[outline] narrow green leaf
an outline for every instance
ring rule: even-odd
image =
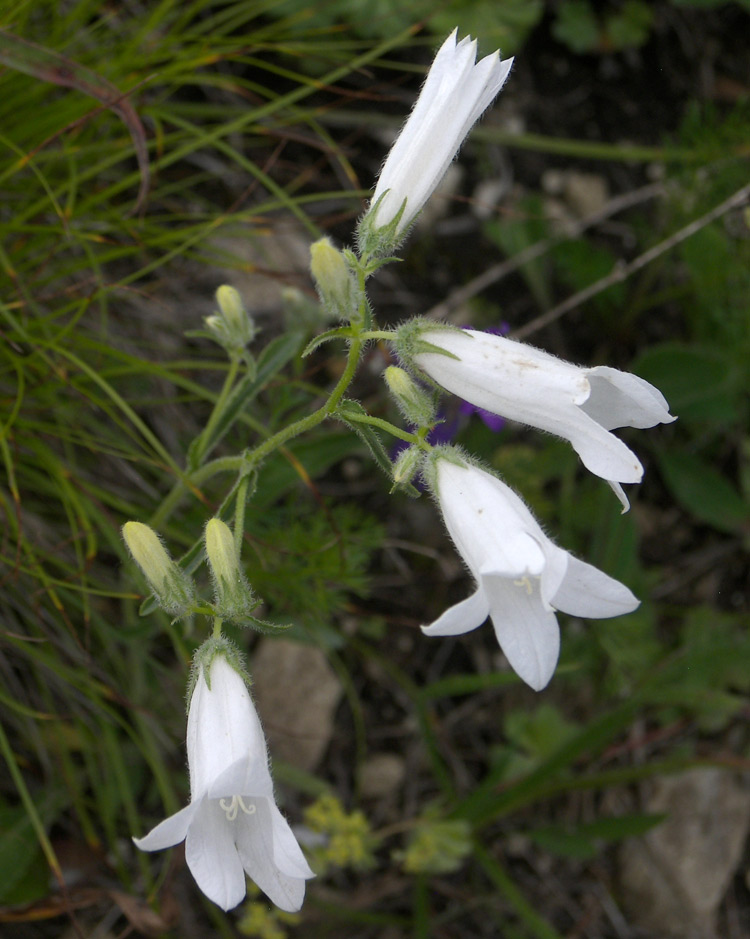
[[[338,327],[322,333],[312,339],[303,350],[301,354],[303,358],[307,357],[321,345],[334,339],[341,338],[345,339],[353,337],[353,330],[349,327]]]
[[[659,466],[674,497],[696,518],[721,531],[733,534],[741,534],[750,531],[750,506],[728,479],[699,457],[691,453],[674,449],[657,455]]]

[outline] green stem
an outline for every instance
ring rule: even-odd
[[[396,331],[392,330],[367,330],[361,334],[361,339],[364,340],[382,339],[388,341],[393,341],[396,336]]]
[[[279,431],[250,452],[246,453],[244,459],[247,465],[251,467],[257,467],[261,461],[290,439],[318,425],[331,416],[343,397],[355,374],[358,364],[363,343],[361,337],[357,336],[351,341],[345,369],[325,404],[308,416],[297,421]]]
[[[221,390],[205,427],[200,435],[195,454],[193,458],[196,467],[200,466],[204,455],[209,445],[213,431],[223,415],[224,408],[229,397],[237,375],[240,363],[238,359],[232,359]]]
[[[347,421],[375,426],[391,435],[407,442],[421,447],[427,451],[432,447],[424,441],[424,435],[415,434],[397,427],[384,419],[369,415],[359,415],[347,413],[346,417]]]
[[[159,507],[149,520],[149,525],[156,530],[160,529],[187,490],[192,489],[197,491],[202,484],[212,477],[222,472],[239,472],[243,465],[245,459],[243,455],[238,456],[218,458],[198,468],[188,475],[186,480],[180,479],[176,481],[173,487],[164,499]]]
[[[207,463],[188,474],[185,481],[177,481],[150,520],[150,525],[156,529],[160,528],[176,506],[188,487],[196,490],[210,478],[222,472],[234,472],[247,471],[258,466],[269,455],[290,439],[315,427],[331,416],[342,399],[356,372],[364,340],[358,334],[351,341],[344,371],[325,403],[311,414],[289,425],[268,438],[255,448],[239,456],[220,458]]]
[[[238,558],[241,558],[241,553],[244,531],[245,508],[249,483],[249,478],[247,474],[242,477],[239,483],[237,490],[237,495],[235,501],[235,510],[233,536],[236,553]]]

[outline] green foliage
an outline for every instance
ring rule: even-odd
[[[705,733],[720,733],[746,706],[747,695],[750,690],[750,676],[746,667],[750,654],[750,637],[745,616],[720,612],[708,606],[697,606],[685,613],[675,654],[664,666],[662,680],[654,683],[648,690],[649,701],[663,707],[662,718],[666,723],[677,715],[688,714],[696,719]]]
[[[741,424],[745,416],[745,373],[735,347],[712,344],[695,345],[683,342],[667,342],[654,345],[642,352],[634,362],[634,371],[648,380],[658,378],[661,388],[681,422],[703,430],[711,428],[719,429],[734,424]]]
[[[727,5],[727,0],[670,0],[674,5],[679,6],[702,8],[709,8],[723,6]],[[750,9],[750,0],[732,0],[736,5]]]
[[[567,45],[573,52],[580,53],[590,52],[596,49],[600,40],[600,27],[591,4],[588,0],[569,0],[561,4],[553,27],[553,35],[560,41]]]
[[[41,847],[35,838],[32,823],[25,809],[21,807],[0,806],[0,869],[3,873],[3,881],[0,890],[0,901],[5,905],[19,905],[32,902],[45,894],[47,890],[46,879],[49,871]]]
[[[511,256],[519,253],[541,239],[546,233],[546,223],[543,202],[538,194],[530,194],[519,203],[513,216],[501,222],[495,221],[487,222],[484,227],[487,235],[502,251]],[[551,297],[548,273],[548,263],[546,258],[538,258],[524,263],[520,269],[535,300],[543,307],[551,305]]]
[[[563,284],[573,292],[581,290],[609,274],[615,266],[617,259],[609,249],[588,239],[580,238],[564,242],[554,248],[552,255],[557,275]],[[591,303],[596,313],[610,321],[618,317],[626,301],[627,287],[623,283],[613,285],[595,296]]]
[[[676,450],[660,454],[659,465],[665,480],[676,500],[696,518],[719,530],[732,534],[750,533],[750,502],[747,496],[743,497],[731,482],[711,465],[696,455],[683,451]]]
[[[559,748],[561,744],[573,737],[578,728],[564,717],[557,707],[549,704],[541,704],[532,711],[518,710],[510,713],[504,718],[503,729],[508,742],[493,751],[493,760],[499,768],[501,765],[504,778],[513,778],[527,774],[536,768]]]
[[[648,40],[653,18],[653,12],[649,5],[641,0],[627,0],[618,8],[609,10],[603,15],[597,12],[589,0],[567,0],[559,5],[553,27],[553,35],[576,53],[606,52],[641,46]]]
[[[600,819],[579,825],[574,828],[565,828],[561,826],[544,826],[531,831],[527,834],[536,844],[554,855],[582,860],[593,858],[601,851],[604,844],[619,841],[625,838],[644,834],[665,819],[663,815],[633,814]]]
[[[415,824],[406,848],[403,852],[396,852],[395,856],[402,864],[405,871],[410,874],[431,874],[436,875],[447,874],[457,871],[465,862],[472,852],[473,845],[470,827],[464,819],[443,819],[436,810],[429,810]]]
[[[544,0],[505,0],[500,4],[487,0],[449,0],[430,16],[429,23],[431,31],[437,35],[445,35],[458,25],[460,35],[468,34],[479,38],[482,49],[488,52],[499,48],[504,56],[519,50],[533,29],[540,21],[544,12]]]
[[[249,580],[280,621],[291,621],[332,645],[340,645],[341,639],[335,627],[336,617],[344,611],[351,595],[366,598],[369,591],[368,568],[373,550],[380,545],[383,535],[381,525],[354,505],[336,504],[323,509],[296,499],[272,512],[256,516],[251,512],[249,525],[251,541],[247,570]]]
[[[438,8],[429,0],[415,0],[407,6],[398,0],[331,0],[311,5],[305,0],[287,0],[275,7],[286,16],[299,15],[299,22],[307,29],[314,28],[330,34],[344,23],[356,35],[368,38],[385,38],[407,29],[420,20],[426,22],[433,36],[442,39],[457,27],[462,36],[468,34],[478,38],[487,52],[499,48],[506,54],[518,50],[544,13],[544,0],[506,0],[500,5],[484,0],[450,0]]]

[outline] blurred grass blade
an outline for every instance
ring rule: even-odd
[[[150,175],[145,132],[137,113],[127,98],[128,92],[124,93],[108,81],[90,69],[60,54],[0,29],[0,63],[45,82],[77,90],[99,101],[106,107],[114,111],[123,121],[130,132],[140,171],[141,179],[134,212],[140,211],[144,206],[150,183]],[[40,149],[49,141],[45,141],[36,149]]]

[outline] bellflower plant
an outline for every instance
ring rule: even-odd
[[[580,617],[608,618],[633,611],[639,602],[627,587],[592,566],[572,556],[549,539],[522,500],[498,478],[468,462],[453,447],[434,450],[428,462],[427,479],[439,505],[447,530],[477,583],[476,591],[468,598],[450,608],[432,624],[421,628],[429,636],[459,635],[477,628],[490,616],[499,643],[511,666],[526,683],[538,692],[548,684],[558,661],[560,640],[556,609]]]
[[[442,178],[470,129],[499,92],[509,75],[514,59],[501,60],[498,51],[476,62],[477,41],[466,37],[457,43],[457,30],[453,31],[437,53],[412,112],[392,147],[382,168],[372,199],[370,208],[360,224],[359,241],[364,252],[379,253],[375,244],[380,229],[392,226],[391,248],[398,243]]]
[[[185,841],[186,862],[201,891],[225,911],[239,904],[246,895],[246,874],[282,911],[299,911],[312,872],[290,828],[276,805],[264,736],[235,647],[222,634],[223,623],[272,633],[286,627],[253,616],[258,603],[241,561],[248,511],[259,480],[293,441],[333,420],[357,433],[396,489],[415,497],[420,480],[433,492],[449,533],[477,584],[474,593],[422,629],[429,636],[462,634],[478,627],[489,617],[508,663],[529,686],[538,691],[549,682],[558,661],[560,638],[556,611],[584,617],[613,617],[632,611],[639,603],[627,587],[552,543],[519,496],[448,443],[458,427],[437,407],[440,387],[481,410],[484,421],[516,420],[569,440],[589,470],[609,481],[626,506],[621,484],[640,481],[643,470],[635,454],[609,431],[620,426],[645,427],[673,420],[662,394],[642,379],[605,366],[584,369],[502,336],[414,320],[396,329],[380,329],[366,292],[368,279],[387,263],[456,154],[469,130],[504,85],[513,64],[495,53],[476,62],[477,42],[453,32],[439,49],[414,108],[383,166],[370,207],[358,226],[356,251],[321,238],[311,246],[311,272],[321,304],[313,308],[299,293],[285,302],[296,321],[259,351],[252,348],[259,334],[236,289],[225,285],[216,292],[218,311],[207,319],[202,333],[220,344],[229,360],[220,389],[205,396],[213,404],[205,425],[190,444],[181,467],[159,443],[172,470],[171,487],[151,517],[154,529],[134,520],[123,526],[123,538],[153,591],[141,608],[144,615],[158,605],[172,617],[209,622],[210,636],[195,654],[186,728],[191,802],[134,843],[144,851],[157,851]],[[354,379],[373,341],[390,343],[400,362],[384,370],[384,378],[406,424],[401,428],[351,395]],[[198,497],[220,507],[204,528],[204,543],[194,542],[178,562],[170,557],[156,531],[166,525],[176,531],[181,500]],[[303,358],[326,343],[341,343],[345,353],[329,389],[311,388],[315,369],[301,382],[297,359],[301,329],[315,332],[302,352]],[[284,392],[267,431],[249,436],[239,424],[260,388],[270,398],[282,384],[280,372],[293,361],[293,397]],[[205,557],[215,592],[208,601],[192,578]],[[400,452],[383,444],[383,432],[399,442]],[[231,453],[230,430],[238,434],[240,450]],[[216,477],[229,480],[223,495]],[[222,456],[210,458],[221,442]]]
[[[194,685],[190,699],[187,726],[187,746],[191,796],[190,804],[165,820],[144,837],[133,841],[143,851],[157,851],[184,841],[187,865],[202,892],[225,911],[241,903],[246,893],[245,873],[254,881],[281,910],[293,912],[301,908],[305,891],[305,880],[314,877],[289,826],[276,806],[264,735],[245,681],[237,670],[236,654],[225,640],[209,639],[196,654]]]
[[[639,377],[607,366],[579,367],[526,344],[486,332],[428,326],[411,323],[402,329],[403,355],[441,387],[482,409],[568,439],[589,471],[609,481],[626,509],[629,505],[619,483],[635,483],[641,480],[644,469],[635,454],[609,430],[625,426],[643,428],[675,420],[663,395],[653,386]]]

